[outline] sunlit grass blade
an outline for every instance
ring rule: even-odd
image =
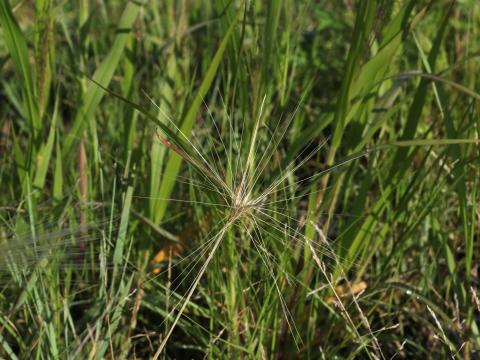
[[[189,136],[195,120],[197,113],[208,90],[220,65],[223,55],[232,33],[236,25],[236,20],[233,21],[225,35],[215,55],[212,60],[199,88],[180,126],[180,132],[186,136]],[[174,186],[174,179],[179,171],[182,160],[178,154],[170,153],[170,156],[164,171],[169,178],[164,178],[161,183],[158,195],[166,198],[170,196]],[[163,220],[168,203],[166,202],[160,202],[156,208],[154,222],[159,223]]]
[[[134,2],[128,2],[117,25],[117,33],[110,51],[93,75],[93,79],[103,86],[107,86],[111,80],[121,58],[128,39],[131,35],[130,30],[137,16],[140,6]],[[81,133],[91,119],[95,116],[95,112],[105,92],[93,83],[87,89],[83,97],[81,106],[76,113],[72,127],[65,140],[63,152],[65,157],[69,154],[75,141],[80,138]]]

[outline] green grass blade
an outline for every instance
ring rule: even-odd
[[[128,294],[131,288],[134,276],[130,276],[127,280],[123,280],[119,288],[115,297],[116,301],[113,305],[108,314],[109,320],[108,328],[105,329],[105,333],[103,338],[95,351],[93,359],[99,360],[105,358],[105,354],[109,347],[112,338],[116,332],[122,318],[122,313],[127,302],[128,298]]]
[[[134,2],[129,2],[122,14],[117,27],[117,34],[112,44],[110,51],[99,67],[95,72],[93,76],[94,80],[103,86],[107,86],[111,80],[124,52],[127,41],[131,35],[130,31],[139,11],[140,6]],[[67,156],[72,149],[73,145],[79,137],[89,120],[93,118],[96,110],[104,94],[98,86],[91,84],[84,95],[83,102],[75,117],[74,122],[70,131],[65,140],[64,147],[64,156]]]
[[[58,104],[59,98],[57,97],[55,104],[55,109],[53,114],[49,133],[48,138],[46,142],[39,150],[37,156],[37,165],[35,177],[33,182],[34,186],[38,188],[43,189],[50,161],[55,140],[56,127],[58,115]]]
[[[34,88],[34,80],[29,61],[29,55],[26,40],[18,24],[13,15],[8,1],[0,1],[0,23],[2,27],[4,40],[15,66],[17,73],[21,80],[24,93],[28,116],[33,130],[34,138],[41,128],[41,121],[38,110]]]
[[[413,138],[417,129],[425,102],[426,101],[428,80],[423,78],[418,87],[412,104],[409,110],[407,121],[402,131],[401,140],[407,140]],[[428,56],[428,61],[432,71],[434,71],[437,59],[439,55],[443,38],[447,27],[451,9],[451,5],[447,10],[440,25],[431,50]],[[407,155],[407,151],[403,149],[399,149],[393,162],[391,173],[400,172],[406,166],[405,159]]]
[[[55,158],[55,165],[53,181],[53,195],[54,199],[59,200],[63,197],[63,175],[64,177],[63,171],[62,158],[61,147],[59,137],[57,133],[56,141]]]
[[[185,117],[182,122],[180,129],[185,136],[189,137],[198,111],[207,92],[214,78],[223,56],[226,47],[229,41],[230,36],[235,28],[236,21],[234,21],[225,35],[208,69],[196,95]],[[157,197],[164,199],[169,198],[174,186],[176,178],[180,169],[182,158],[178,155],[171,152],[164,172],[166,176],[162,180],[159,192]],[[158,203],[155,213],[154,221],[157,225],[161,222],[165,214],[168,203],[169,202],[163,201]]]
[[[271,75],[276,73],[276,68],[277,57],[275,57],[275,53],[276,43],[279,41],[277,33],[281,9],[283,2],[278,0],[269,0],[266,6],[266,12],[267,16],[266,21],[266,25],[264,31],[264,36],[262,70],[262,81],[261,85],[263,85],[257,95],[261,98],[267,93],[268,85],[274,79]]]
[[[365,48],[366,43],[370,34],[376,10],[376,1],[368,0],[360,2],[358,12],[356,16],[355,25],[353,31],[354,35],[348,56],[347,63],[340,93],[337,102],[334,121],[335,130],[332,140],[332,145],[333,153],[340,144],[341,137],[344,131],[347,112],[349,105],[351,86],[354,77]]]
[[[127,230],[129,222],[133,190],[133,186],[129,186],[125,194],[125,198],[121,216],[121,219],[116,242],[115,247],[113,259],[114,268],[114,272],[117,272],[119,268],[123,263],[124,250],[125,244],[127,237]]]
[[[36,81],[36,91],[40,118],[42,118],[49,100],[51,84],[53,76],[54,42],[54,23],[55,15],[53,11],[53,0],[39,0],[35,2],[35,35],[34,37]]]

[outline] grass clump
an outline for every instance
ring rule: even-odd
[[[476,80],[478,45],[473,39],[478,30],[480,8],[475,2],[361,1],[341,4],[269,0],[264,3],[219,0],[209,3],[163,1],[112,3],[84,1],[78,3],[43,0],[37,3],[6,1],[0,3],[1,136],[0,197],[0,355],[6,358],[339,358],[477,358],[480,347],[478,293],[478,86]]]

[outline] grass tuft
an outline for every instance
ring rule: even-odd
[[[478,42],[480,7],[476,2],[396,0],[392,2],[373,0],[313,3],[289,0],[192,2],[188,1],[69,2],[4,0],[0,2],[0,97],[2,101],[0,129],[0,358],[40,358],[64,359],[147,358],[372,359],[435,358],[476,359],[480,355],[478,242],[479,202]]]

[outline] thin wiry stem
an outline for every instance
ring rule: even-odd
[[[221,230],[216,237],[214,244],[210,253],[204,264],[202,266],[189,291],[186,297],[183,301],[181,308],[179,310],[177,315],[165,337],[159,347],[152,360],[157,360],[164,349],[175,327],[178,322],[191,298],[197,287],[201,279],[209,264],[213,258],[225,234],[229,227],[227,223]]]

